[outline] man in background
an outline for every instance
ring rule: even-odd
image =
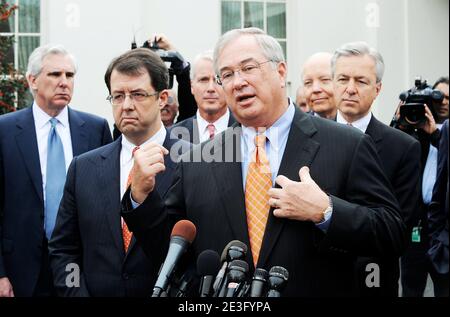
[[[308,58],[308,59],[303,66],[302,75],[302,80],[304,93],[307,105],[314,115],[328,119],[335,120],[337,110],[334,98],[334,92],[331,69],[331,61],[333,54],[325,52],[321,52],[315,54]]]
[[[52,235],[66,177],[66,171],[73,157],[111,142],[111,134],[106,120],[93,115],[74,110],[69,106],[73,93],[75,75],[77,70],[74,58],[62,45],[47,45],[36,48],[30,55],[27,72],[27,78],[34,100],[31,107],[0,117],[0,235],[3,239],[0,245],[0,296],[54,296],[53,280],[49,265],[47,244]]]

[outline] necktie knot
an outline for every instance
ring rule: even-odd
[[[266,136],[264,134],[260,134],[255,136],[255,143],[256,147],[264,149],[265,148],[266,140]]]
[[[55,118],[52,118],[48,121],[50,121],[51,127],[51,128],[55,128],[58,122],[59,121]]]
[[[133,148],[132,151],[132,158],[133,158],[136,151],[140,149],[140,148],[141,147],[137,146]]]
[[[210,139],[214,138],[215,132],[215,128],[214,124],[208,124],[207,127],[209,134]]]

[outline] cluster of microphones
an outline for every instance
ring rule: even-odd
[[[215,250],[205,250],[198,255],[197,262],[197,274],[200,278],[200,284],[197,296],[202,297],[226,297],[230,298],[243,297],[281,297],[282,292],[287,283],[289,275],[288,271],[280,266],[274,266],[268,271],[261,268],[256,268],[252,277],[249,274],[249,265],[245,260],[248,249],[244,243],[238,240],[233,240],[226,245],[220,257]],[[161,267],[158,277],[153,290],[152,297],[185,297],[187,288],[192,278],[181,279],[181,282],[174,283],[174,275],[180,260],[196,236],[196,226],[188,220],[181,220],[175,224],[172,231],[169,248],[164,262]],[[173,284],[177,284],[177,291],[173,296],[171,290]]]

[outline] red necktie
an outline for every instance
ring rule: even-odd
[[[214,124],[208,124],[207,128],[209,133],[209,137],[210,139],[214,138],[215,134],[215,128]]]

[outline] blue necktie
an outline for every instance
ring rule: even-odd
[[[430,148],[423,175],[422,188],[422,194],[423,200],[426,205],[430,204],[432,199],[432,193],[435,182],[436,181],[437,165],[438,150],[434,146],[430,144]]]
[[[50,239],[55,225],[56,218],[63,192],[64,185],[66,177],[66,173],[64,151],[62,142],[56,130],[57,119],[53,118],[50,121],[51,126],[48,138],[46,181],[46,185],[45,190],[46,194],[45,213],[45,230],[47,239]]]

